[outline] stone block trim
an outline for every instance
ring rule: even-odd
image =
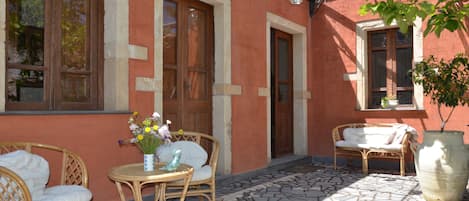
[[[146,77],[137,77],[136,80],[136,90],[138,91],[157,92],[162,92],[162,81],[160,80],[156,80],[152,78]]]
[[[213,95],[216,96],[224,95],[226,96],[237,95],[241,95],[242,93],[242,88],[240,85],[222,84],[214,84],[213,89]]]
[[[148,48],[146,47],[141,46],[132,44],[129,44],[128,47],[129,55],[129,59],[135,59],[147,61],[148,59]]]

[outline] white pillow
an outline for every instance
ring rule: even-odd
[[[191,166],[195,169],[199,169],[206,163],[208,156],[207,152],[198,144],[194,142],[190,141],[177,141],[172,143],[161,145],[157,150],[157,154],[161,162],[170,162],[173,157],[174,150],[178,149],[182,150],[180,162]]]
[[[57,186],[51,187],[46,189],[44,194],[38,198],[37,199],[33,199],[33,201],[90,201],[92,197],[92,195],[90,191],[86,188],[82,186],[76,185],[59,185]]]
[[[4,154],[0,155],[0,166],[3,166],[11,170],[24,180],[33,198],[40,196],[44,193],[45,188],[49,178],[49,166],[47,161],[42,157],[38,155],[27,152],[23,150],[16,150],[18,151],[11,152]]]

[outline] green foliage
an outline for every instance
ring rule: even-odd
[[[462,30],[467,31],[464,22],[469,15],[469,4],[464,4],[469,0],[439,0],[434,4],[427,1],[411,0],[377,0],[372,3],[367,3],[361,6],[360,11],[361,16],[370,12],[373,14],[378,14],[388,26],[395,20],[402,32],[406,33],[417,17],[427,20],[427,26],[424,32],[424,37],[433,32],[439,38],[442,31],[447,30],[452,32],[456,30]],[[468,57],[459,53],[453,59],[446,61],[442,59],[438,61],[432,56],[417,64],[412,71],[414,83],[422,85],[425,95],[430,96],[433,103],[437,103],[441,124],[441,131],[443,131],[456,106],[469,104],[469,70]],[[451,107],[451,112],[444,119],[441,110],[442,106]]]
[[[388,26],[390,24],[395,20],[399,27],[402,33],[407,33],[409,25],[411,27],[418,16],[424,20],[428,19],[427,26],[424,32],[424,36],[428,35],[429,33],[434,32],[438,38],[442,31],[446,29],[452,32],[459,29],[467,30],[466,29],[464,22],[465,17],[469,16],[469,4],[465,4],[460,0],[439,0],[434,4],[427,1],[411,0],[402,1],[398,0],[385,0],[380,1],[375,1],[372,3],[367,3],[361,6],[359,12],[362,16],[370,12],[373,14],[378,14]]]
[[[469,99],[465,96],[469,88],[469,66],[468,57],[459,53],[453,59],[446,61],[443,59],[437,60],[435,57],[431,56],[423,61],[416,64],[415,68],[413,70],[413,78],[414,82],[423,86],[424,94],[430,96],[433,102],[437,103],[439,105],[444,105],[448,107],[455,107],[459,105],[463,105],[469,104]]]
[[[468,57],[462,54],[458,54],[453,59],[446,61],[443,59],[438,60],[432,56],[416,64],[415,68],[413,70],[413,81],[417,84],[421,84],[424,90],[424,94],[431,97],[432,102],[437,104],[441,122],[441,131],[443,131],[445,126],[452,114],[456,106],[469,104],[469,61]],[[443,117],[441,111],[441,107],[442,105],[453,108],[445,120]]]
[[[157,148],[163,143],[162,139],[161,139],[154,135],[149,133],[145,133],[141,135],[143,136],[141,140],[140,140],[136,143],[140,150],[145,154],[151,154],[155,153],[156,148]]]

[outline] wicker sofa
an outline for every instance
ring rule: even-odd
[[[334,147],[334,169],[337,168],[337,156],[350,157],[362,157],[362,170],[364,174],[368,174],[368,159],[375,158],[379,158],[396,159],[400,160],[400,175],[405,175],[405,156],[409,149],[409,140],[415,138],[416,134],[415,129],[405,124],[369,123],[351,123],[349,124],[339,125],[332,130],[332,136]]]
[[[69,200],[90,201],[92,196],[88,188],[88,173],[84,161],[76,153],[64,148],[50,145],[28,142],[0,142],[0,200],[14,200],[29,201],[33,200],[44,201],[58,200],[63,201]],[[48,160],[49,158],[60,159],[60,174],[50,174]],[[49,175],[60,175],[59,185],[48,187],[45,186],[49,180]],[[54,163],[55,167],[59,165]]]

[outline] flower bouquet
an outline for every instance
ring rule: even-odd
[[[171,122],[167,119],[166,124],[161,124],[161,118],[160,113],[154,112],[151,117],[147,117],[141,120],[138,112],[133,112],[132,116],[128,119],[129,129],[133,136],[132,138],[123,140],[119,140],[119,145],[128,144],[136,144],[143,153],[145,158],[145,170],[153,171],[153,167],[146,167],[148,165],[153,166],[154,156],[156,150],[161,144],[170,143],[171,133],[170,135],[169,126]],[[146,164],[148,159],[150,164]]]

